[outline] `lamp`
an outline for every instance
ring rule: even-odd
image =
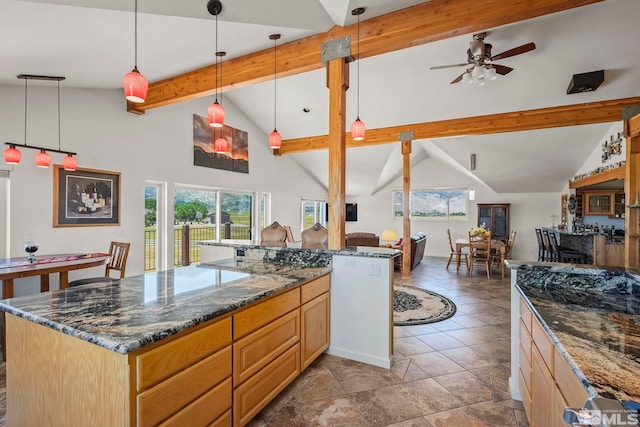
[[[398,237],[396,231],[392,229],[385,229],[382,234],[381,239],[381,240],[386,241],[385,247],[389,248],[393,247],[391,242],[393,242],[397,241]]]
[[[476,198],[476,194],[475,189],[471,188],[468,191],[468,197],[470,201],[474,201]]]
[[[220,136],[214,140],[214,150],[216,154],[222,154],[226,153],[228,144],[226,140],[222,136],[222,128],[220,131]],[[214,130],[214,136],[215,134],[215,128]]]
[[[222,127],[224,122],[225,114],[224,108],[218,101],[218,58],[220,58],[220,83],[222,83],[221,73],[222,75],[222,57],[226,55],[226,52],[218,52],[218,16],[222,11],[222,3],[218,0],[209,0],[207,6],[209,13],[215,16],[215,33],[216,62],[215,66],[216,70],[215,96],[215,101],[208,107],[208,121],[210,126],[215,127]]]
[[[141,74],[137,68],[137,0],[135,0],[134,23],[134,67],[131,72],[124,75],[123,83],[124,92],[127,100],[137,103],[141,103],[145,101],[148,88],[148,80]]]
[[[487,80],[495,80],[497,77],[497,72],[495,68],[491,65],[474,65],[464,73],[462,77],[462,81],[466,83],[475,85],[480,86],[484,85]]]
[[[360,7],[352,10],[351,14],[357,16],[357,34],[358,38],[357,43],[357,116],[356,120],[352,123],[351,127],[352,139],[355,141],[360,141],[364,139],[365,133],[365,124],[360,120],[359,115],[359,101],[360,83],[359,78],[360,74],[359,70],[360,70],[360,15],[364,13],[365,8]]]
[[[210,126],[214,127],[214,136],[215,134],[215,128],[220,128],[220,135],[214,142],[214,149],[215,153],[220,154],[226,153],[228,144],[226,140],[222,136],[222,131],[224,116],[224,109],[221,104],[218,104],[216,96],[216,101],[209,107],[209,118]],[[223,51],[219,51],[215,53],[217,62],[217,58],[220,58],[220,81],[222,81],[222,59],[227,53]],[[222,102],[222,94],[220,94],[220,99]],[[216,80],[218,74],[216,72]]]
[[[277,76],[277,67],[276,69],[277,61],[276,51],[277,49],[277,40],[281,38],[281,34],[270,34],[269,39],[274,41],[274,130],[269,135],[269,144],[270,148],[275,149],[279,149],[281,146],[281,134],[277,130],[276,126],[277,96],[277,88],[276,84]]]
[[[9,142],[4,143],[10,147],[4,150],[4,159],[7,164],[19,164],[22,156],[20,151],[16,147],[39,150],[35,157],[36,161],[36,166],[46,168],[48,168],[51,162],[51,157],[46,151],[67,154],[67,158],[73,159],[73,169],[66,169],[67,165],[65,165],[65,170],[74,170],[78,162],[72,156],[78,153],[62,150],[61,151],[60,142],[60,81],[65,79],[65,77],[30,75],[21,74],[16,77],[25,80],[24,127],[24,144],[18,144]],[[37,80],[53,80],[57,81],[58,114],[58,150],[39,146],[27,145],[27,122],[28,100],[28,80],[32,79]],[[71,162],[68,166],[71,167]]]

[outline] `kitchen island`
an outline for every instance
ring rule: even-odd
[[[640,401],[640,279],[636,271],[612,270],[579,265],[507,261],[512,271],[512,331],[511,360],[512,364],[511,387],[513,397],[523,401],[531,426],[563,426],[562,414],[565,407],[582,407],[587,399],[597,397],[610,399],[622,416],[625,403]]]
[[[91,426],[204,425],[244,425],[329,346],[329,311],[330,257],[315,256],[315,264],[304,263],[284,264],[279,261],[257,260],[228,261],[229,266],[204,264],[122,279],[118,286],[99,283],[0,301],[0,309],[6,312],[7,372],[7,425]]]

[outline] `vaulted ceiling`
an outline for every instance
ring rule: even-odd
[[[374,138],[377,129],[421,129],[433,130],[432,122],[444,122],[451,130],[451,120],[577,104],[589,106],[597,101],[640,97],[640,59],[635,42],[640,38],[640,28],[634,20],[640,13],[638,0],[609,0],[523,20],[504,1],[434,0],[430,2],[387,0],[280,0],[274,3],[254,0],[227,0],[219,17],[218,50],[225,50],[225,97],[242,109],[267,135],[273,128],[273,64],[258,52],[274,47],[267,35],[281,32],[278,71],[278,128],[284,139],[282,154],[291,156],[324,186],[328,180],[327,149],[287,154],[287,144],[311,137],[321,141],[328,131],[328,92],[320,57],[308,61],[310,70],[293,71],[313,39],[346,33],[356,43],[354,7],[367,7],[360,20],[363,57],[359,62],[360,72],[360,115]],[[119,89],[123,74],[133,67],[133,0],[0,0],[0,84],[20,84],[14,76],[22,73],[65,75],[64,86]],[[573,126],[480,135],[470,130],[455,138],[428,131],[414,141],[412,165],[429,159],[446,162],[499,192],[558,192],[606,135],[610,122]],[[206,0],[139,0],[138,66],[153,85],[157,82],[213,64],[215,48],[215,22],[206,9]],[[347,196],[371,195],[388,183],[402,166],[398,143],[373,145],[365,140],[364,146],[347,150]],[[466,51],[474,33],[485,30],[494,54],[531,41],[538,47],[533,51],[499,61],[515,70],[482,86],[450,83],[465,67],[429,71],[433,66],[466,62]],[[434,32],[438,24],[450,29],[446,33],[426,36],[401,49],[386,52],[391,41],[387,18],[406,7],[400,21],[413,31]],[[594,92],[566,95],[566,89],[573,74],[605,69],[605,82]],[[477,11],[462,20],[424,13],[428,4],[434,8],[459,7]],[[251,70],[256,78],[245,85],[242,73],[234,73],[234,63],[252,58],[264,59]],[[357,74],[352,67],[350,89],[347,95],[347,124],[355,118]],[[528,3],[543,10],[548,5],[578,5],[579,1],[537,0]],[[478,159],[476,171],[468,172],[468,156],[474,152]],[[550,122],[567,114],[553,111],[546,116]],[[476,126],[493,122],[490,116]],[[489,16],[509,17],[499,21]],[[611,122],[621,119],[613,113]]]

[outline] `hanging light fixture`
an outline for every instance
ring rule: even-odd
[[[222,73],[222,57],[226,55],[226,52],[218,52],[218,16],[222,10],[222,3],[218,0],[209,0],[207,6],[209,13],[215,16],[215,38],[216,60],[215,69],[216,67],[215,101],[208,107],[208,121],[210,126],[215,127],[222,127],[224,122],[225,115],[225,111],[222,105],[218,101],[218,58],[220,58],[220,76]],[[221,76],[220,78],[220,83],[222,83]]]
[[[356,141],[360,141],[364,139],[365,133],[365,124],[360,120],[359,113],[359,107],[360,95],[359,97],[360,89],[360,65],[360,15],[364,13],[365,8],[357,8],[352,11],[352,15],[357,16],[357,33],[358,37],[357,44],[357,65],[358,63],[357,72],[357,116],[356,120],[352,123],[351,127],[352,139]]]
[[[276,52],[277,48],[277,40],[281,38],[281,34],[273,34],[269,36],[269,39],[274,41],[274,130],[269,135],[269,145],[271,149],[279,149],[281,146],[281,142],[282,138],[276,127],[277,95],[277,88],[276,83],[277,77],[277,68],[276,70],[277,60]]]
[[[220,154],[226,153],[228,144],[226,140],[222,136],[222,122],[224,118],[224,110],[221,104],[217,104],[217,96],[216,101],[212,106],[216,105],[222,110],[221,117],[219,113],[212,116],[215,118],[220,118],[220,123],[215,122],[211,122],[211,105],[209,113],[210,121],[210,125],[214,127],[214,137],[215,135],[215,127],[220,128],[220,134],[218,138],[214,142],[214,149],[215,153]],[[220,58],[220,81],[222,81],[222,59],[227,53],[223,51],[221,52],[216,52],[216,58]],[[222,92],[220,95],[220,101],[222,101]],[[216,88],[217,86],[217,72],[216,74]]]
[[[222,136],[222,130],[220,130],[220,136],[214,140],[214,150],[216,154],[225,154],[227,151],[228,144],[226,140]],[[215,134],[215,129],[214,131],[214,136]]]
[[[137,0],[135,0],[135,5],[134,18],[135,22],[134,27],[134,67],[132,71],[126,74],[123,79],[123,86],[126,99],[132,102],[141,103],[145,101],[148,88],[148,80],[138,71],[137,64]]]
[[[8,142],[4,143],[10,147],[4,150],[4,159],[7,164],[19,164],[21,160],[21,153],[16,147],[39,150],[35,157],[37,167],[48,168],[51,162],[51,157],[46,151],[67,154],[67,156],[63,161],[66,170],[76,170],[77,160],[72,156],[78,153],[63,150],[60,148],[60,81],[65,79],[65,77],[50,76],[30,75],[21,74],[16,77],[25,80],[24,105],[24,144],[19,144]],[[53,80],[57,81],[58,115],[58,150],[54,149],[27,144],[27,122],[28,100],[28,80]],[[73,169],[69,168],[73,165]],[[67,160],[69,157],[71,161]]]

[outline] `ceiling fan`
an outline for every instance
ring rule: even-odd
[[[514,69],[510,67],[494,63],[492,62],[525,53],[536,49],[535,43],[531,42],[518,46],[495,55],[491,54],[492,45],[483,41],[488,34],[485,32],[474,35],[467,52],[468,58],[466,63],[437,66],[431,67],[430,70],[433,70],[465,66],[469,68],[450,83],[453,84],[463,81],[483,85],[485,80],[492,80],[496,78],[496,74],[505,75]]]

